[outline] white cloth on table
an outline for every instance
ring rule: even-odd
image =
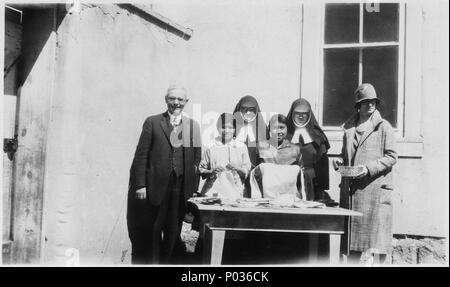
[[[224,199],[236,200],[243,197],[244,186],[238,174],[230,170],[226,170],[218,174],[214,180],[208,179],[203,186],[201,193],[208,197],[218,197]]]
[[[222,143],[218,138],[211,146],[204,149],[199,167],[200,173],[205,173],[219,167],[225,167],[229,164],[242,168],[245,172],[245,176],[247,175],[251,167],[251,163],[249,158],[247,146],[239,141],[233,140],[227,143]],[[236,171],[226,170],[226,171],[219,173],[216,178],[208,178],[205,182],[201,191],[201,194],[208,196],[217,196],[221,198],[226,198],[235,199],[243,196],[244,188],[244,181]]]
[[[251,198],[268,198],[288,204],[293,204],[296,198],[306,199],[306,194],[304,188],[304,184],[301,184],[301,190],[298,192],[297,185],[297,179],[300,172],[300,179],[304,178],[301,168],[297,165],[280,165],[269,163],[262,163],[250,172],[250,176],[251,194]],[[258,183],[258,179],[262,184],[262,192]]]

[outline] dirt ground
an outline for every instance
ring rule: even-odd
[[[391,259],[391,264],[446,264],[448,259],[446,256],[447,241],[444,239],[417,237],[396,235],[393,239],[393,247]]]

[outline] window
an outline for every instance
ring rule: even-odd
[[[354,112],[354,100],[353,92],[359,84],[366,82],[373,84],[379,97],[383,103],[379,109],[383,117],[389,121],[395,129],[402,127],[403,106],[403,72],[401,68],[403,64],[403,28],[403,6],[398,3],[379,3],[375,4],[357,3],[331,3],[325,5],[324,15],[323,52],[323,93],[321,118],[323,127],[331,129],[341,126]]]

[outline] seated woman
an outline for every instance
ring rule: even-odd
[[[301,157],[300,149],[298,145],[293,144],[286,138],[287,134],[287,119],[283,114],[278,114],[271,117],[269,123],[270,137],[270,141],[260,142],[258,149],[258,155],[259,163],[266,162],[264,163],[284,164],[288,165],[292,164],[296,164],[300,165]]]
[[[251,164],[247,148],[245,144],[234,139],[236,125],[236,121],[232,114],[227,113],[223,113],[219,118],[217,122],[217,130],[219,135],[211,146],[205,149],[202,155],[202,159],[199,166],[200,173],[206,181],[200,193],[203,195],[229,199],[235,199],[243,197],[244,191],[244,183],[248,173],[251,168]]]
[[[274,116],[269,120],[270,140],[267,142],[261,142],[258,148],[258,158],[260,163],[252,172],[250,176],[253,180],[252,189],[252,197],[256,198],[260,196],[272,198],[280,194],[295,194],[298,198],[310,200],[306,194],[311,193],[312,188],[311,181],[307,174],[303,172],[303,166],[300,145],[291,143],[287,136],[287,118],[283,115],[279,114]],[[279,232],[266,232],[262,235],[254,236],[249,252],[252,256],[254,264],[282,264],[298,262],[305,258],[306,248],[308,245],[308,237],[306,236],[293,233]],[[286,199],[285,203],[290,203],[291,198]]]
[[[279,114],[273,116],[269,122],[269,127],[271,136],[269,141],[261,142],[258,147],[258,161],[260,164],[251,172],[251,197],[254,198],[264,197],[269,198],[276,198],[282,196],[288,199],[285,194],[291,195],[291,199],[294,200],[295,196],[304,200],[309,199],[305,190],[305,185],[301,182],[310,182],[310,179],[305,180],[302,168],[300,146],[291,143],[287,138],[287,127],[286,116]]]

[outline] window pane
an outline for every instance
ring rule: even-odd
[[[374,9],[364,4],[363,25],[363,41],[366,42],[394,41],[398,41],[399,35],[399,4],[387,3],[379,4],[379,7],[378,11],[374,10],[376,6],[373,7]]]
[[[383,117],[390,122],[393,127],[397,127],[398,87],[398,47],[385,47],[383,48],[372,48],[363,50],[363,82],[371,83],[375,88],[378,96],[383,102],[379,109]]]
[[[354,105],[354,100],[353,93],[358,85],[358,74],[359,52],[357,49],[345,50],[340,49],[338,50],[325,50],[324,59],[325,64],[324,69],[324,83],[323,116],[323,126],[340,126],[355,112]]]
[[[359,4],[326,4],[325,11],[325,44],[350,43],[355,43],[359,42]]]

